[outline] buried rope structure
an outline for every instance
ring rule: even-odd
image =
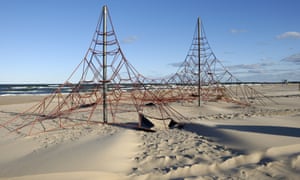
[[[198,19],[196,32],[188,54],[185,60],[174,75],[160,79],[151,79],[147,78],[138,72],[129,62],[125,57],[122,51],[117,38],[107,6],[104,6],[90,45],[83,59],[71,74],[69,78],[51,94],[47,96],[41,101],[24,112],[5,122],[0,124],[0,128],[4,128],[11,132],[17,132],[29,135],[82,125],[97,124],[110,124],[123,126],[150,131],[153,126],[161,126],[165,128],[180,127],[180,123],[187,121],[185,117],[171,106],[171,102],[192,102],[198,99],[199,106],[201,101],[223,100],[244,105],[249,105],[252,101],[257,101],[263,104],[266,97],[262,94],[250,87],[237,84],[233,85],[222,85],[221,82],[227,82],[235,79],[216,58],[209,45],[204,32],[200,19]],[[64,93],[66,89],[70,92]]]

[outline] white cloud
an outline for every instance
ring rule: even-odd
[[[277,39],[283,39],[290,38],[299,39],[300,37],[300,32],[296,32],[288,31],[290,32],[285,32],[277,36]]]
[[[300,53],[296,54],[294,54],[283,59],[282,60],[282,61],[296,63],[294,64],[299,64],[300,66]]]
[[[262,74],[266,72],[265,71],[260,69],[252,69],[248,70],[248,73],[258,74]]]
[[[254,82],[252,81],[261,82],[282,82],[283,80],[294,81],[299,81],[298,77],[300,76],[300,72],[299,71],[296,71],[292,72],[287,72],[289,73],[283,72],[279,72],[259,74],[249,74],[239,77],[241,80],[246,82],[247,81]]]
[[[123,39],[122,42],[127,44],[132,43],[138,40],[138,37],[133,35],[134,36],[130,36]]]
[[[233,34],[243,33],[247,32],[247,30],[241,29],[232,29],[229,31]]]
[[[272,62],[266,62],[268,63],[264,63],[248,64],[240,64],[226,67],[231,70],[239,70],[243,69],[250,70],[260,70],[261,68],[271,66],[275,64]]]
[[[184,62],[183,61],[181,62],[170,63],[169,66],[176,67],[181,67],[182,66]]]

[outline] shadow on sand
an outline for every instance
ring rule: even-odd
[[[217,125],[217,128],[223,129],[227,129],[240,131],[244,131],[258,133],[268,134],[273,135],[277,135],[295,137],[300,137],[300,128],[287,127],[277,126],[257,126],[249,125],[251,126],[243,125]]]
[[[224,132],[223,132],[216,127],[212,127],[200,124],[194,123],[187,123],[186,125],[185,123],[183,130],[195,133],[199,135],[200,136],[204,136],[212,139],[215,141],[220,142],[226,144],[244,144],[242,143],[244,142],[239,139]]]
[[[117,124],[112,123],[108,124],[110,125],[126,129],[133,130],[141,131],[150,132],[154,132],[156,131],[148,128],[139,127],[139,124],[138,123],[130,122],[128,123],[115,123]]]

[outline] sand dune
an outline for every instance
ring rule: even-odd
[[[300,175],[300,92],[295,90],[293,86],[281,86],[276,90],[273,85],[259,87],[279,103],[277,104],[270,103],[265,106],[255,106],[245,107],[230,103],[220,102],[204,102],[200,108],[193,105],[172,104],[172,106],[186,116],[188,120],[182,129],[159,129],[153,133],[133,130],[115,126],[101,125],[89,125],[77,126],[73,128],[44,133],[28,137],[20,134],[10,133],[4,128],[0,128],[0,179],[28,180],[35,179],[136,179],[241,179],[298,179]],[[21,104],[7,103],[0,104],[0,122],[4,122],[34,102],[23,100]],[[10,101],[7,96],[5,101]]]
[[[132,164],[134,154],[136,153],[139,141],[137,136],[135,136],[134,131],[109,127],[98,127],[103,130],[100,131],[93,130],[89,133],[76,138],[76,132],[60,133],[62,141],[56,137],[55,139],[53,136],[54,132],[47,135],[40,135],[39,137],[27,138],[25,142],[20,142],[24,139],[19,139],[10,143],[4,143],[3,148],[1,148],[1,157],[0,172],[1,176],[9,178],[13,177],[17,177],[16,179],[48,178],[59,177],[62,179],[75,177],[81,179],[78,177],[85,177],[84,174],[93,179],[94,175],[98,177],[106,176],[119,178],[132,168],[128,165]],[[41,146],[33,145],[30,140],[39,141],[40,145]],[[11,150],[19,152],[10,152]],[[19,151],[21,147],[22,152]]]

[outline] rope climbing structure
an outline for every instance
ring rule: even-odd
[[[147,78],[138,72],[129,62],[125,57],[117,38],[107,6],[104,6],[91,42],[85,56],[66,81],[50,95],[45,97],[42,101],[22,113],[0,125],[0,128],[5,128],[10,132],[17,132],[29,135],[81,125],[100,124],[110,124],[130,127],[145,130],[151,130],[157,120],[163,128],[178,126],[187,119],[170,105],[175,102],[193,102],[198,99],[198,106],[202,101],[223,100],[244,105],[248,105],[256,101],[263,103],[264,96],[250,87],[245,85],[235,84],[238,80],[230,73],[226,69],[216,57],[209,45],[200,19],[198,19],[195,34],[187,56],[185,60],[176,73],[168,78],[160,79],[153,79]],[[70,92],[64,93],[66,89]]]
[[[215,55],[210,46],[207,39],[202,22],[198,17],[196,29],[193,38],[192,43],[190,47],[187,55],[183,63],[179,67],[177,72],[172,76],[168,79],[168,83],[173,84],[178,84],[182,86],[189,87],[189,94],[198,97],[198,104],[200,107],[200,101],[212,101],[223,100],[228,102],[232,102],[243,105],[250,105],[251,103],[255,103],[264,105],[266,101],[271,101],[273,100],[265,96],[261,93],[257,91],[253,88],[243,83],[231,73],[228,70]]]

